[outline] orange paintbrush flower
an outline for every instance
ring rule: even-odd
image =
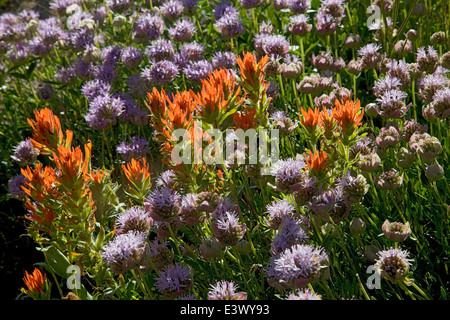
[[[307,164],[307,168],[315,173],[317,173],[323,171],[327,165],[329,161],[326,152],[321,150],[319,151],[314,152],[314,155],[309,149],[308,152],[310,154],[305,156],[305,160]]]
[[[302,115],[299,115],[300,122],[309,130],[314,130],[319,123],[320,119],[320,113],[318,108],[314,108],[314,110],[311,109],[313,108],[309,108],[306,112],[302,107],[301,110]]]
[[[152,93],[147,93],[148,100],[148,104],[146,101],[146,105],[151,112],[153,116],[157,118],[162,117],[164,117],[166,113],[166,105],[167,97],[165,92],[162,88],[160,94],[157,89],[154,87]]]
[[[84,156],[82,150],[78,147],[74,148],[64,147],[62,146],[58,147],[58,154],[53,153],[53,159],[52,159],[56,166],[60,171],[61,175],[67,183],[74,182],[80,178],[84,182],[90,166],[90,161],[92,144],[90,142],[85,145],[85,152]]]
[[[183,128],[187,128],[191,124],[193,117],[193,113],[195,109],[194,101],[192,95],[187,91],[177,92],[172,101],[167,97],[168,109],[167,113],[168,117],[162,122],[167,125],[173,130]]]
[[[55,220],[55,216],[54,212],[50,209],[43,206],[34,202],[32,204],[28,198],[25,205],[29,213],[24,217],[28,220],[32,222],[31,227],[51,235],[52,225],[53,227],[53,221]]]
[[[41,154],[50,154],[57,149],[58,146],[69,146],[72,142],[73,132],[69,130],[66,131],[67,137],[64,143],[64,137],[59,118],[53,114],[51,110],[47,108],[40,110],[36,110],[34,112],[36,120],[27,119],[28,122],[33,129],[32,138],[31,140],[35,148],[37,148]]]
[[[201,116],[206,120],[211,123],[216,120],[219,113],[224,112],[239,105],[244,99],[242,98],[236,101],[241,91],[239,86],[235,91],[235,78],[233,74],[226,69],[221,69],[219,70],[215,70],[209,74],[208,78],[201,80],[202,84],[202,90],[198,93],[194,93],[191,89],[191,93]]]
[[[32,274],[29,274],[26,270],[25,272],[25,276],[23,280],[27,288],[27,293],[31,294],[44,293],[44,288],[46,277],[46,275],[41,272],[38,268],[35,268]]]
[[[57,194],[56,185],[57,181],[57,177],[55,172],[53,168],[47,166],[43,169],[41,164],[37,163],[35,168],[31,169],[28,165],[27,168],[21,169],[21,172],[25,177],[28,181],[25,181],[23,187],[22,187],[25,193],[36,201],[41,202],[48,197],[53,197]]]
[[[235,113],[233,114],[233,118],[236,128],[239,129],[247,130],[251,128],[256,128],[258,122],[258,118],[254,115],[256,115],[256,110],[257,109],[253,108],[249,110],[247,109],[244,110],[239,113]]]
[[[320,112],[320,120],[319,124],[324,131],[324,135],[328,135],[334,131],[337,124],[337,122],[335,118],[334,117],[334,111],[333,109],[329,110],[325,107],[324,106],[322,112]]]
[[[361,125],[364,112],[364,110],[360,108],[360,101],[355,102],[347,99],[342,102],[342,103],[337,100],[335,102],[336,107],[333,109],[333,113],[334,117],[338,122],[341,127],[344,131],[357,127]]]
[[[265,76],[263,70],[269,59],[267,55],[261,58],[259,62],[256,62],[256,58],[254,54],[250,52],[244,52],[242,58],[240,57],[237,58],[237,62],[240,68],[240,72],[241,78],[243,83],[247,83],[251,86],[258,85],[264,81]]]
[[[148,186],[149,189],[151,186],[150,179],[151,181],[151,175],[149,171],[149,165],[144,157],[139,160],[135,160],[133,157],[130,162],[126,165],[122,164],[122,168],[127,178],[131,183],[137,187]]]

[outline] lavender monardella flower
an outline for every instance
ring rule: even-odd
[[[148,122],[148,110],[143,109],[137,104],[133,98],[127,95],[123,95],[124,103],[124,108],[122,113],[119,118],[123,121],[128,121],[132,123],[137,126],[145,126]]]
[[[376,177],[375,181],[378,187],[383,190],[393,190],[398,188],[401,187],[403,180],[403,173],[401,176],[398,172],[398,171],[393,168],[389,170],[384,172],[378,176]]]
[[[160,189],[155,189],[146,199],[144,204],[147,211],[150,212],[150,216],[157,221],[168,221],[173,219],[177,217],[179,213],[180,201],[180,197],[177,191],[167,188]]]
[[[418,123],[413,119],[405,121],[403,128],[401,132],[401,137],[404,141],[409,142],[412,135],[417,132],[422,133],[423,133],[427,132],[428,128],[428,126],[426,125],[422,125]]]
[[[142,266],[144,270],[150,269],[154,269],[157,271],[161,270],[172,263],[174,257],[174,253],[167,240],[157,239],[153,239],[148,246],[147,252],[143,261]]]
[[[288,116],[285,111],[277,111],[273,113],[272,113],[269,119],[270,119],[274,128],[278,129],[283,133],[288,134],[292,132],[296,129],[298,125],[297,121],[295,122],[291,120]]]
[[[303,14],[298,14],[300,15],[295,15],[290,17],[289,30],[292,34],[297,35],[304,36],[310,32],[311,32],[312,28],[312,24],[309,24],[309,18],[307,15]]]
[[[195,33],[195,26],[193,22],[187,19],[182,19],[176,21],[173,27],[169,29],[169,34],[172,39],[176,41],[183,42],[189,41],[194,35]]]
[[[335,192],[335,196],[337,199],[341,195],[336,193],[342,192],[342,196],[347,200],[351,202],[358,202],[362,200],[364,196],[368,191],[370,187],[366,179],[363,175],[359,174],[354,178],[348,171],[347,174],[341,178],[337,178],[337,185],[338,189]]]
[[[194,83],[200,83],[200,80],[205,79],[208,75],[208,73],[212,72],[213,68],[211,62],[203,59],[203,60],[194,61],[190,61],[187,65],[183,70],[184,75],[185,75],[188,80]]]
[[[381,55],[378,51],[381,47],[380,45],[373,43],[369,43],[363,47],[358,50],[358,55],[361,57],[362,61],[362,66],[364,69],[368,69],[375,68],[380,60],[381,59]]]
[[[273,257],[266,271],[270,285],[280,288],[285,288],[298,289],[302,288],[308,284],[321,280],[326,280],[329,276],[329,258],[322,248],[311,245],[303,244],[297,244],[287,249],[280,254]]]
[[[380,132],[375,141],[376,141],[377,145],[382,148],[386,148],[391,146],[395,146],[400,140],[400,135],[397,128],[394,126],[385,126],[380,129]]]
[[[290,47],[289,42],[283,35],[267,35],[265,38],[263,45],[263,49],[265,53],[266,54],[270,56],[276,56],[285,57],[288,52]]]
[[[410,266],[413,260],[408,258],[409,252],[405,250],[391,248],[391,249],[379,251],[377,254],[378,258],[375,264],[376,268],[380,271],[382,277],[394,283],[399,283],[403,281],[406,276],[409,272]]]
[[[87,100],[91,101],[95,98],[101,95],[106,95],[110,93],[111,89],[111,85],[107,83],[100,80],[91,80],[83,84],[83,85],[81,89],[82,94],[84,95]]]
[[[171,41],[166,39],[159,39],[154,41],[149,45],[145,51],[145,54],[154,62],[156,62],[164,60],[171,60],[173,57],[175,52]]]
[[[143,78],[140,74],[136,73],[131,75],[127,78],[128,92],[130,95],[136,98],[141,98],[145,96],[150,91],[149,87],[148,80]]]
[[[30,138],[25,139],[27,140],[22,141],[16,146],[14,147],[13,151],[13,155],[11,155],[12,160],[16,161],[21,167],[23,167],[34,164],[36,161],[39,153],[38,152],[33,145]]]
[[[405,89],[410,85],[411,79],[409,72],[409,70],[407,64],[402,60],[392,60],[390,64],[388,66],[389,70],[387,73],[388,76],[399,78],[402,84],[401,89]]]
[[[222,52],[218,51],[219,52],[215,52],[214,56],[212,58],[212,62],[214,69],[220,69],[222,68],[231,69],[235,67],[237,63],[236,55],[232,52],[230,51],[226,51]]]
[[[147,14],[140,17],[136,21],[134,26],[133,37],[133,41],[138,44],[148,42],[146,41],[158,39],[163,33],[164,31],[164,21],[159,15]]]
[[[168,83],[172,81],[177,76],[178,72],[178,68],[173,62],[166,60],[162,60],[153,64],[150,68],[146,67],[141,72],[141,76],[154,85],[163,85]]]
[[[28,179],[21,173],[20,173],[8,181],[8,194],[12,197],[17,199],[22,200],[24,199],[26,194],[25,193],[22,188],[25,182],[28,182]]]
[[[149,151],[149,142],[145,139],[133,136],[130,143],[126,143],[125,141],[121,142],[117,147],[117,153],[122,154],[123,159],[127,162],[131,160],[132,158],[137,159],[144,157]]]
[[[428,48],[422,47],[417,50],[416,56],[416,60],[418,64],[420,69],[425,72],[430,74],[434,72],[439,64],[440,59],[438,54],[436,50],[431,46],[426,47]]]
[[[418,94],[420,98],[426,103],[431,103],[437,91],[441,90],[450,84],[450,82],[447,77],[441,74],[431,74],[423,77],[419,80],[418,87]]]
[[[193,283],[191,277],[191,270],[189,266],[183,266],[179,263],[175,263],[175,265],[170,265],[165,268],[159,272],[159,277],[156,278],[156,288],[167,297],[178,297],[188,292],[191,287]]]
[[[294,217],[295,210],[295,206],[287,201],[286,199],[274,201],[271,204],[267,205],[267,211],[269,217],[266,221],[268,226],[273,229],[278,229],[281,225],[283,220],[287,217]]]
[[[403,117],[409,109],[411,104],[406,105],[404,101],[407,97],[407,93],[395,89],[393,90],[385,91],[381,97],[375,100],[379,103],[378,113],[384,118],[393,118],[398,119]]]
[[[175,177],[176,179],[176,173],[172,170],[165,170],[167,171],[163,171],[158,178],[155,183],[158,188],[167,188],[172,189],[174,186],[176,182]]]
[[[317,294],[313,292],[308,289],[304,289],[302,290],[297,290],[296,292],[289,294],[289,296],[285,299],[288,300],[322,300],[322,298],[320,294]]]
[[[136,266],[141,261],[146,250],[146,241],[145,243],[146,233],[142,233],[133,231],[119,235],[103,247],[102,257],[114,273],[122,274]]]
[[[279,160],[273,169],[273,173],[275,176],[276,187],[280,192],[287,193],[293,193],[295,185],[302,181],[304,174],[303,170],[305,166],[304,161],[290,158],[285,160]]]
[[[162,4],[161,8],[160,8],[162,16],[166,19],[171,20],[172,20],[176,19],[182,16],[184,11],[184,7],[182,2],[178,0],[168,0]]]
[[[180,54],[186,59],[192,61],[202,60],[204,56],[204,46],[194,41],[195,42],[185,43],[183,44],[180,49]]]
[[[259,6],[265,1],[261,0],[239,0],[239,2],[243,8],[248,9],[254,8]]]
[[[450,116],[450,88],[446,87],[445,88],[437,90],[436,91],[433,97],[433,99],[432,103],[437,117],[441,119],[444,119]]]
[[[274,237],[273,241],[271,245],[271,252],[273,256],[275,256],[281,253],[285,250],[295,245],[304,243],[309,237],[308,233],[304,230],[302,225],[302,221],[295,217],[285,217],[282,221],[278,231]]]
[[[119,97],[114,97],[108,94],[98,96],[92,100],[89,105],[88,113],[85,115],[85,119],[89,127],[93,128],[97,130],[105,129],[111,125],[114,126],[117,122],[117,118],[123,111],[124,105],[124,101]]]
[[[214,25],[217,30],[220,34],[225,40],[233,38],[238,37],[246,32],[246,30],[242,20],[239,17],[238,11],[231,5],[227,5],[229,6],[225,7],[219,19],[216,16],[216,21]]]
[[[316,22],[317,21],[316,25],[316,29],[319,34],[326,35],[330,35],[336,30],[337,26],[337,22],[335,18],[330,14],[326,13],[324,10],[320,10],[316,13],[315,18]]]
[[[386,77],[379,78],[379,79],[375,81],[374,89],[374,93],[377,98],[381,98],[386,91],[393,90],[400,90],[402,86],[402,83],[400,79],[396,77],[389,75],[384,76]]]
[[[141,232],[147,234],[150,230],[152,224],[152,220],[147,211],[142,208],[138,207],[133,207],[129,209],[124,213],[119,215],[116,220],[117,235],[123,234],[134,231],[137,232]]]
[[[333,208],[335,201],[335,195],[332,190],[329,190],[322,192],[317,195],[312,196],[311,200],[307,203],[310,210],[319,215],[326,216],[329,211]]]
[[[215,219],[213,219],[213,234],[223,245],[228,246],[233,246],[239,242],[243,237],[245,233],[246,227],[245,223],[239,225],[239,215],[232,211],[228,211]]]
[[[131,1],[129,0],[105,0],[106,6],[112,11],[118,13],[122,13],[126,11],[131,5]]]
[[[288,8],[294,13],[299,14],[307,13],[305,12],[311,8],[311,0],[287,0],[287,4]]]
[[[208,300],[247,300],[247,292],[237,292],[238,286],[233,282],[224,281],[220,281],[215,284],[216,285],[212,285],[208,293]]]
[[[132,69],[138,67],[138,66],[142,60],[142,55],[140,51],[136,48],[132,46],[128,46],[122,51],[121,60],[125,67]]]

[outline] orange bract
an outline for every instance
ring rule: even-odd
[[[82,150],[78,147],[74,148],[63,147],[63,146],[58,147],[58,154],[53,153],[53,161],[58,169],[59,169],[62,175],[66,180],[67,183],[77,178],[82,177],[84,180],[89,168],[92,144],[90,142],[85,145],[85,154],[83,160],[83,154]]]
[[[314,112],[311,107],[306,111],[302,108],[301,107],[301,112],[303,116],[303,117],[299,115],[299,118],[302,124],[307,128],[312,128],[314,129],[317,125],[319,123],[320,119],[319,109],[318,108],[314,108]]]
[[[240,68],[240,74],[243,82],[246,82],[252,86],[259,83],[259,82],[263,82],[264,78],[264,74],[263,69],[269,60],[269,58],[267,55],[261,58],[259,62],[256,62],[256,58],[254,54],[250,52],[243,52],[243,58],[239,57],[237,58],[237,62]]]
[[[37,268],[35,268],[32,274],[29,274],[26,270],[25,272],[25,276],[23,279],[24,282],[27,287],[29,292],[36,293],[40,292],[43,293],[43,291],[44,283],[46,279],[46,275],[41,273],[41,271]]]
[[[324,170],[324,169],[327,165],[329,161],[329,159],[327,159],[327,155],[326,152],[321,150],[319,151],[314,152],[314,154],[309,150],[308,149],[309,157],[308,154],[305,158],[307,165],[307,167],[311,170],[315,172],[319,172]]]
[[[249,109],[251,110],[246,109],[243,111],[239,113],[234,113],[233,115],[233,119],[237,128],[239,129],[247,130],[251,128],[255,128],[257,126],[258,118],[254,115],[256,115],[256,108]]]
[[[219,70],[215,70],[209,74],[208,78],[201,80],[202,84],[202,90],[198,93],[194,93],[191,89],[191,93],[197,106],[196,106],[202,116],[213,115],[228,108],[231,100],[239,96],[241,89],[239,86],[234,94],[235,88],[235,79],[232,73],[225,69],[221,69]],[[238,104],[242,102],[243,98],[236,103]]]
[[[55,185],[57,181],[57,177],[55,172],[53,168],[47,166],[43,170],[41,164],[37,163],[35,168],[32,170],[28,165],[26,169],[21,169],[21,173],[25,176],[28,181],[25,182],[23,187],[22,187],[25,193],[37,201],[41,201],[50,195],[56,194]]]
[[[153,87],[153,92],[151,93],[147,93],[148,100],[148,104],[146,101],[146,105],[155,117],[162,117],[165,115],[166,111],[166,105],[167,97],[164,90],[162,88],[160,94],[157,89]]]
[[[138,184],[136,183],[141,183],[151,177],[149,170],[149,165],[146,160],[145,158],[144,158],[139,161],[138,161],[133,158],[132,158],[130,162],[126,165],[122,164],[122,168],[128,180],[133,183]]]
[[[361,125],[364,112],[364,110],[360,108],[360,101],[355,102],[350,100],[344,100],[342,104],[337,99],[335,103],[336,107],[333,110],[334,117],[338,122],[344,131],[353,127],[357,127]]]
[[[36,121],[27,118],[27,120],[33,130],[31,141],[36,149],[37,148],[41,154],[49,154],[57,149],[57,147],[64,144],[64,135],[62,131],[60,121],[58,117],[54,115],[50,109],[46,108],[39,110],[35,110],[34,114],[35,114]],[[73,136],[73,132],[69,130],[66,130],[67,136],[65,144],[66,146],[70,145]]]

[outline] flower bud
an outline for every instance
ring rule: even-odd
[[[390,240],[396,242],[402,242],[406,240],[411,233],[409,222],[406,222],[405,224],[398,222],[392,222],[392,223],[387,220],[386,219],[382,226],[382,229],[385,236]]]
[[[240,240],[236,245],[236,249],[240,252],[238,253],[246,255],[249,254],[251,251],[251,247],[250,243],[246,240]]]
[[[416,158],[414,153],[410,150],[404,147],[401,147],[397,155],[398,156],[397,163],[400,168],[404,168],[405,169],[410,168],[413,163],[415,162]]]
[[[358,218],[353,219],[351,223],[350,224],[350,231],[351,233],[356,235],[361,234],[366,230],[366,225],[364,221],[362,219],[358,217]]]
[[[443,43],[445,40],[445,33],[443,31],[440,31],[433,33],[430,39],[431,44],[435,45],[439,45]]]
[[[433,181],[438,180],[444,177],[444,169],[438,164],[431,164],[433,165],[429,165],[426,169],[425,174],[428,179]]]
[[[364,253],[364,258],[371,263],[373,263],[375,262],[377,258],[377,254],[380,250],[380,248],[375,245],[369,245],[366,249]]]
[[[408,40],[414,40],[416,39],[418,34],[416,30],[412,29],[411,29],[407,31],[406,36]]]
[[[222,246],[220,242],[216,239],[205,239],[199,247],[199,250],[202,257],[206,260],[211,261],[215,259],[220,255],[222,248]]]
[[[370,103],[368,104],[367,104],[364,111],[365,115],[366,115],[373,118],[374,117],[376,117],[378,115],[377,106],[375,103]]]

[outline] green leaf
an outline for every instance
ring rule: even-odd
[[[69,261],[63,254],[63,253],[53,246],[49,246],[43,250],[45,256],[48,264],[55,273],[64,278],[66,278],[70,275],[67,272],[68,267],[71,265]]]

